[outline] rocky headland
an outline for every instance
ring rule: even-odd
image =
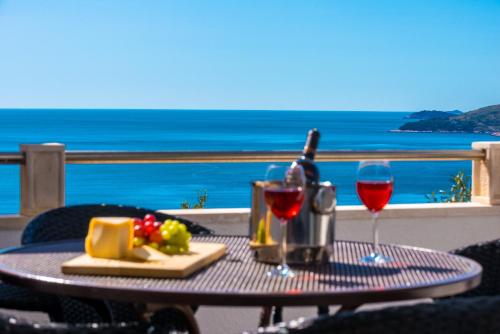
[[[421,120],[434,119],[438,118],[441,119],[445,119],[454,116],[462,114],[462,112],[458,110],[449,111],[427,110],[421,110],[423,111],[416,112],[409,115],[404,118],[409,119],[417,119]]]
[[[465,113],[455,114],[448,112],[437,112],[431,111],[433,115],[437,115],[437,117],[427,118],[421,119],[422,112],[412,114],[407,118],[419,119],[421,120],[405,123],[399,129],[399,131],[412,132],[454,132],[477,133],[485,133],[497,136],[500,136],[500,104],[473,110]],[[426,112],[425,117],[432,115]],[[415,114],[421,114],[414,117],[410,117]],[[447,113],[447,115],[442,114]]]

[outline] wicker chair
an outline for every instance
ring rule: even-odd
[[[4,314],[0,314],[0,333],[19,334],[92,334],[96,333],[109,334],[115,334],[164,333],[158,328],[144,322],[101,323],[77,323],[73,324],[48,322],[50,323],[36,322]]]
[[[408,334],[454,333],[461,334],[475,334],[500,333],[500,296],[488,297],[457,298],[446,300],[440,300],[433,303],[418,304],[413,306],[391,307],[375,311],[365,311],[361,312],[343,311],[333,316],[319,317],[314,319],[293,321],[289,323],[260,329],[252,333],[309,334],[329,333],[348,334],[376,334],[380,333],[389,334],[403,333]]]
[[[0,308],[33,311],[47,312],[52,321],[75,323],[110,322],[117,322],[139,320],[134,304],[78,298],[71,298],[35,292],[31,290],[10,285],[0,282]],[[110,205],[77,205],[54,209],[41,214],[34,218],[29,222],[22,235],[21,242],[24,245],[35,243],[71,239],[80,239],[86,236],[90,219],[96,216],[118,216],[141,217],[149,213],[153,214],[160,220],[177,219],[184,223],[192,234],[204,235],[213,233],[208,229],[184,219],[157,212],[153,210],[128,206]]]
[[[483,270],[481,283],[478,287],[461,294],[449,297],[442,298],[440,299],[445,299],[461,297],[488,296],[493,296],[500,295],[500,240],[491,240],[493,241],[484,242],[466,246],[452,251],[450,253],[466,257],[474,260],[482,266]],[[275,312],[273,316],[273,323],[282,322],[282,307],[275,307]],[[318,307],[318,315],[326,315],[328,312],[328,307]]]
[[[41,214],[30,221],[24,231],[21,240],[22,245],[34,243],[70,239],[84,239],[88,231],[88,225],[91,218],[98,216],[108,216],[143,217],[148,213],[153,214],[161,221],[168,219],[176,219],[184,223],[192,234],[202,235],[212,234],[211,230],[181,218],[166,214],[161,213],[153,210],[128,206],[112,205],[101,205],[80,205],[64,207],[51,210]]]
[[[298,331],[297,333],[317,333],[314,321],[318,324],[322,323],[322,318],[326,322],[330,321],[332,326],[346,326],[352,322],[366,320],[369,328],[369,318],[377,322],[376,317],[381,317],[388,322],[393,322],[402,326],[399,320],[391,320],[392,316],[399,314],[406,318],[405,311],[417,315],[423,315],[427,312],[441,311],[443,316],[450,316],[455,312],[462,312],[466,310],[472,312],[479,311],[484,308],[486,315],[484,321],[493,321],[487,326],[498,326],[496,318],[488,318],[487,313],[499,305],[500,291],[500,239],[471,245],[451,251],[451,253],[469,258],[478,262],[483,268],[481,284],[476,288],[455,296],[442,298],[435,304],[420,305],[412,307],[400,308],[390,308],[382,311],[351,313],[353,312],[342,312],[330,318],[320,317],[313,321],[308,323],[309,329],[303,328],[304,332]],[[481,330],[471,329],[467,326],[457,325],[457,327],[446,326],[443,330],[433,327],[435,332],[466,333],[481,333]],[[335,332],[344,333],[375,333],[379,330],[387,333],[387,327],[381,328],[376,327],[374,331],[365,330],[355,331],[344,329],[340,330],[335,327]],[[500,333],[499,327],[494,327],[497,331],[483,331],[487,333]],[[268,327],[268,332],[279,329],[279,327]],[[399,330],[396,326],[395,332],[407,332],[406,329]],[[290,329],[290,333],[295,333],[296,328]],[[479,304],[483,301],[486,303],[483,307]],[[291,324],[298,326],[297,321]],[[303,322],[302,327],[308,327]],[[477,299],[472,297],[486,297]],[[477,320],[483,322],[479,316]],[[449,309],[454,306],[456,310]],[[465,299],[470,297],[470,302]],[[421,332],[417,329],[414,333]],[[425,330],[420,333],[427,333]],[[490,296],[495,298],[486,298]]]
[[[460,255],[474,260],[480,264],[483,269],[481,283],[479,286],[473,289],[459,295],[461,297],[486,296],[493,296],[500,295],[500,240],[492,240],[494,241],[485,242],[472,245],[452,251],[453,254]]]

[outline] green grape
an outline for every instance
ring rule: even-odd
[[[180,244],[179,243],[179,247],[181,247],[187,250],[189,250],[189,242],[186,241],[184,242]]]
[[[134,237],[133,242],[134,246],[137,247],[144,245],[146,240],[145,239],[145,238],[138,237]]]
[[[152,242],[148,244],[148,246],[155,249],[159,249],[160,245],[159,244],[155,242]]]
[[[176,254],[180,251],[179,250],[178,246],[172,245],[166,245],[165,247],[165,251],[166,253],[171,255]]]
[[[187,234],[187,232],[184,232],[182,235],[181,239],[183,244],[187,244],[189,241]]]
[[[171,235],[171,238],[170,238],[168,243],[174,245],[178,245],[182,240],[182,238],[179,233],[174,234],[176,235]]]
[[[163,230],[162,232],[161,230],[161,235],[164,240],[167,241],[171,238],[171,234],[169,230]]]
[[[187,230],[187,229],[186,225],[185,225],[181,223],[182,224],[177,225],[179,226],[179,230],[183,232],[186,232]]]
[[[178,225],[172,224],[168,227],[168,229],[170,232],[173,237],[179,230],[179,229]]]
[[[175,254],[183,254],[189,251],[189,241],[192,236],[190,232],[187,229],[186,225],[176,220],[167,219],[160,227],[160,233],[163,239],[162,243],[153,243],[157,245],[148,244],[152,247],[160,250],[161,252],[172,255]]]

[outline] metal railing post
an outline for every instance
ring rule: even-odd
[[[472,201],[492,205],[500,205],[500,142],[474,142],[472,145],[473,149],[484,150],[486,154],[485,159],[473,161],[472,184]]]
[[[21,165],[20,181],[20,193],[21,197],[20,210],[20,214],[24,216],[33,216],[47,210],[59,207],[64,206],[65,202],[65,145],[56,143],[52,144],[24,144],[20,145],[20,150],[25,156],[25,163]]]

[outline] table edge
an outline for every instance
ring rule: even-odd
[[[0,264],[0,276],[4,282],[29,288],[43,292],[88,298],[157,303],[170,303],[190,305],[237,306],[270,306],[274,305],[291,306],[358,304],[377,302],[385,302],[401,300],[444,297],[461,293],[477,287],[481,283],[482,267],[475,261],[465,257],[444,252],[403,245],[396,245],[399,247],[415,249],[421,251],[429,251],[442,253],[463,258],[471,264],[471,271],[456,279],[448,279],[436,284],[410,287],[396,287],[389,290],[365,291],[348,290],[332,292],[314,292],[288,291],[280,293],[250,292],[240,292],[230,291],[225,292],[183,291],[173,290],[169,291],[146,288],[132,288],[97,287],[89,284],[75,284],[64,279],[20,273]],[[31,246],[40,246],[40,243],[1,250],[0,255]],[[81,242],[81,238],[56,242],[49,242],[45,244]]]

